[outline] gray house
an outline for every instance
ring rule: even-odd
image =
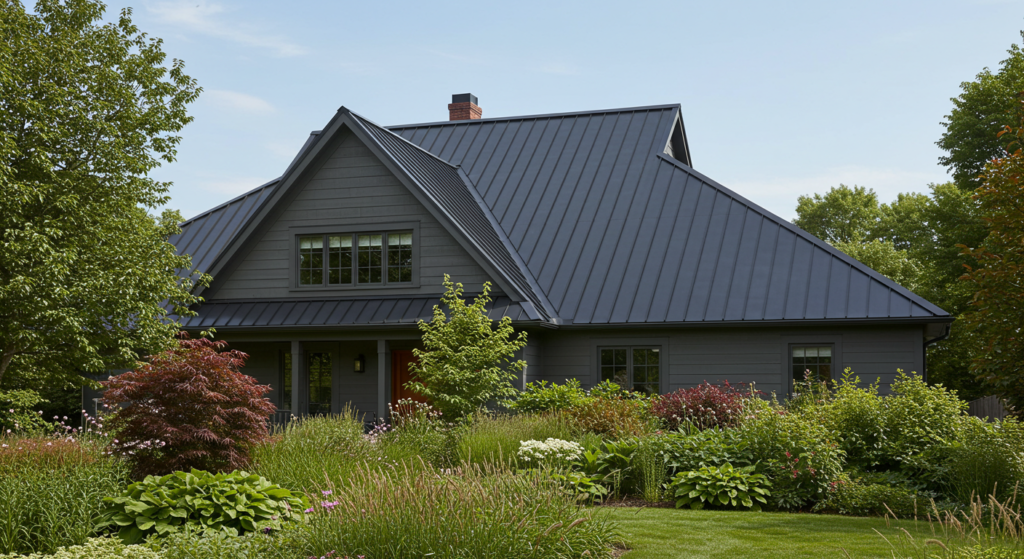
[[[314,132],[282,176],[184,223],[174,242],[181,253],[191,254],[196,268],[214,275],[212,286],[198,291],[206,300],[185,324],[190,331],[217,328],[218,336],[251,356],[246,372],[274,388],[271,396],[284,414],[338,411],[347,401],[371,417],[385,412],[388,403],[404,396],[411,351],[419,342],[417,320],[429,318],[446,272],[473,294],[488,280],[495,288],[491,317],[507,316],[528,335],[526,381],[578,379],[586,387],[608,378],[636,390],[662,393],[708,381],[756,382],[760,389],[784,394],[805,369],[828,378],[851,366],[861,377],[891,382],[898,370],[925,372],[925,346],[945,336],[953,318],[946,312],[693,169],[679,104],[483,120],[474,95],[454,95],[450,121],[383,127],[343,107],[321,131]]]

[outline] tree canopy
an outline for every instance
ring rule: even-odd
[[[946,130],[936,144],[948,154],[938,160],[951,171],[955,182],[961,189],[972,191],[982,185],[981,177],[987,162],[996,157],[1003,157],[1008,154],[1007,145],[1011,140],[1010,136],[999,138],[999,132],[1006,126],[1016,125],[1024,113],[1019,102],[1024,91],[1024,51],[1020,46],[1013,44],[1008,51],[1008,56],[994,73],[986,67],[976,76],[976,80],[961,83],[962,94],[952,99],[954,107],[942,123]]]
[[[186,306],[196,301],[191,294],[192,280],[180,278],[176,270],[191,270],[190,258],[177,255],[167,236],[176,233],[182,217],[175,211],[149,214],[167,202],[168,185],[148,176],[160,163],[173,161],[181,138],[176,134],[191,120],[185,109],[201,91],[176,59],[167,67],[161,41],[140,32],[132,22],[130,9],[122,12],[116,23],[102,23],[104,5],[96,0],[40,0],[31,12],[16,0],[0,4],[0,374],[0,381],[63,382],[78,378],[78,373],[132,366],[140,350],[154,352],[172,344],[177,328],[167,314],[187,312]]]

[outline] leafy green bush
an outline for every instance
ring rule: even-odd
[[[962,441],[955,442],[931,457],[937,461],[941,455],[946,460],[941,471],[946,491],[952,497],[963,503],[971,502],[972,495],[985,496],[996,494],[997,499],[1005,499],[1018,492],[1018,484],[1024,481],[1024,425],[1011,417],[999,422],[991,423],[975,418],[965,419]]]
[[[719,466],[730,464],[736,467],[744,467],[754,465],[757,461],[747,441],[739,431],[732,429],[721,430],[713,429],[706,429],[686,435],[681,434],[661,437],[664,442],[664,451],[670,474],[679,472],[696,470],[706,466]]]
[[[261,532],[250,533],[239,536],[233,536],[224,532],[200,531],[186,530],[171,534],[157,542],[161,552],[160,559],[292,559],[306,555],[300,552],[303,547],[300,530],[286,527],[283,531],[266,534]]]
[[[564,384],[549,383],[545,381],[528,382],[523,390],[515,399],[505,402],[506,407],[515,412],[522,413],[534,413],[565,410],[581,404],[590,397],[581,387],[578,379],[567,379]]]
[[[728,508],[745,508],[757,511],[761,510],[760,504],[767,504],[766,496],[770,496],[771,484],[765,476],[751,472],[753,468],[734,469],[730,464],[719,467],[704,467],[697,471],[679,472],[673,478],[669,486],[669,491],[676,499],[676,508],[687,506],[693,509],[701,509],[706,506]]]
[[[0,553],[54,553],[59,547],[85,544],[94,532],[94,528],[103,508],[102,497],[119,491],[128,480],[129,469],[125,463],[104,454],[103,441],[47,437],[0,437]]]
[[[641,399],[610,397],[599,397],[589,399],[578,405],[571,408],[564,412],[577,428],[584,431],[614,438],[634,437],[653,433],[657,427],[657,419],[647,413],[647,402]]]
[[[802,414],[789,413],[781,408],[761,412],[743,422],[736,430],[752,460],[758,464],[758,470],[766,475],[772,483],[772,505],[780,509],[799,509],[812,505],[826,497],[832,482],[838,479],[843,469],[843,453],[832,439],[831,433],[824,425]]]
[[[922,497],[916,492],[904,486],[870,482],[862,478],[855,477],[848,480],[840,480],[836,484],[833,492],[819,504],[818,509],[833,511],[842,514],[860,516],[878,516],[893,515],[899,518],[912,518],[918,515],[927,513],[930,507],[930,500]]]
[[[568,471],[550,471],[551,478],[561,483],[585,501],[590,503],[602,501],[608,494],[608,489],[601,484],[599,479],[595,476],[589,476],[580,472],[570,470]]]
[[[101,526],[118,528],[120,537],[127,543],[135,543],[153,534],[163,536],[188,528],[201,531],[218,530],[234,535],[261,530],[280,530],[284,522],[299,518],[301,512],[308,507],[308,499],[276,485],[257,475],[238,472],[214,474],[193,469],[190,473],[178,472],[160,477],[148,476],[145,480],[131,484],[120,496],[103,498],[107,506]]]
[[[51,554],[47,553],[34,553],[27,555],[10,554],[0,555],[0,559],[167,559],[164,555],[145,546],[133,545],[127,545],[117,538],[91,538],[83,544],[59,548]]]
[[[0,435],[8,432],[15,433],[39,434],[50,429],[50,425],[33,408],[44,402],[37,392],[30,390],[0,390]]]
[[[616,496],[635,493],[638,480],[633,460],[640,445],[639,439],[634,438],[612,441],[605,441],[598,450],[584,452],[576,464],[579,470],[610,489],[612,495]]]
[[[361,467],[342,485],[324,487],[333,491],[333,501],[319,506],[298,529],[304,533],[303,556],[321,556],[335,550],[337,556],[396,557],[421,557],[430,556],[451,558],[510,557],[560,558],[565,557],[606,556],[615,537],[610,525],[592,516],[592,511],[580,505],[577,498],[543,471],[509,474],[489,467],[468,466],[446,471],[428,468],[423,471]]]

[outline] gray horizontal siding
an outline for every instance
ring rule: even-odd
[[[377,158],[347,130],[329,157],[227,278],[214,278],[214,292],[207,299],[309,298],[311,293],[290,291],[290,252],[294,226],[337,226],[361,224],[371,231],[379,224],[398,222],[420,222],[418,239],[420,286],[416,288],[347,291],[343,294],[355,296],[432,294],[441,292],[443,275],[447,273],[471,292],[478,291],[484,282],[491,280],[475,261]]]

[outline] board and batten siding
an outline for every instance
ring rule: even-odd
[[[830,328],[666,328],[586,330],[565,330],[531,333],[536,339],[542,367],[530,367],[529,380],[544,380],[561,383],[570,378],[578,379],[584,387],[592,387],[598,380],[597,348],[601,346],[642,345],[660,345],[667,356],[662,358],[663,390],[671,391],[695,386],[706,381],[714,384],[722,381],[752,383],[766,393],[774,392],[781,397],[789,393],[792,383],[789,361],[789,349],[792,344],[822,345],[831,343],[835,348],[835,376],[848,366],[865,384],[879,380],[881,393],[887,393],[900,368],[906,373],[923,373],[923,331],[921,326],[865,326]]]
[[[335,141],[336,145],[275,221],[227,277],[213,279],[213,293],[206,297],[210,300],[273,298],[308,298],[318,296],[318,291],[292,289],[290,284],[295,227],[322,227],[325,233],[333,227],[365,226],[365,232],[379,231],[394,223],[418,223],[419,286],[375,289],[323,290],[322,294],[336,297],[390,295],[434,294],[443,292],[442,282],[445,272],[455,281],[463,283],[468,293],[479,292],[483,283],[491,280],[471,256],[387,168],[351,132],[343,131]]]

